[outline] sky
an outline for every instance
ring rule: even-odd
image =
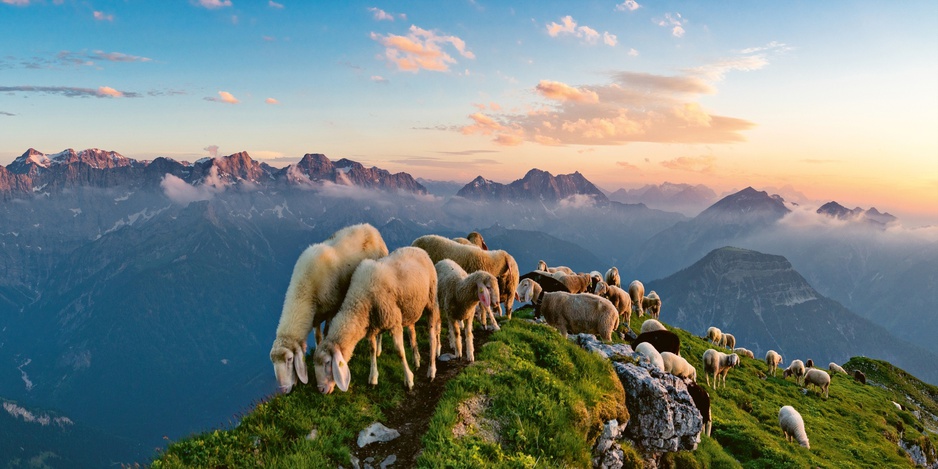
[[[311,152],[431,179],[467,182],[478,175],[500,182],[511,182],[535,167],[558,175],[578,171],[605,190],[664,183],[706,184],[720,194],[750,186],[788,193],[797,191],[811,200],[890,211],[908,224],[938,224],[938,1],[768,2],[535,1],[333,2],[279,0],[0,0],[0,164],[7,164],[31,147],[50,154],[69,148],[101,148],[142,160],[161,156],[190,161],[212,154],[224,155],[243,151],[274,166],[284,166]]]

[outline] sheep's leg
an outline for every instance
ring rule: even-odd
[[[496,331],[500,331],[500,327],[494,316],[494,311],[490,309],[489,313],[491,322],[492,324],[492,330]]]
[[[467,320],[466,330],[465,335],[466,347],[465,345],[466,353],[466,357],[469,362],[474,362],[474,347],[473,338],[474,340],[473,332],[472,317],[470,316]]]
[[[461,321],[454,320],[450,322],[450,339],[451,345],[455,352],[457,358],[462,358],[461,327]]]
[[[376,338],[376,336],[381,337],[377,334],[369,336],[369,341],[372,347],[371,366],[369,376],[369,381],[368,381],[370,385],[378,385],[378,369],[377,362],[379,342]]]
[[[413,352],[414,362],[415,364],[414,369],[419,371],[420,363],[420,357],[417,340],[417,335],[415,325],[409,325],[410,335],[410,344]]]
[[[428,317],[428,330],[430,346],[430,350],[429,359],[430,363],[427,376],[429,377],[431,381],[435,378],[436,372],[436,359],[440,349],[440,336],[441,322],[438,320],[435,321]]]
[[[401,360],[404,373],[405,385],[409,391],[412,389],[414,384],[413,375],[407,363],[404,345],[403,330],[403,326],[397,326],[392,329],[392,335],[396,349]]]
[[[377,333],[377,350],[376,354],[379,358],[381,354],[383,346],[382,345],[382,337],[381,333]]]
[[[711,387],[710,382],[710,375],[709,373],[705,373],[705,376],[708,387]]]

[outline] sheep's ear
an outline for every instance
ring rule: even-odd
[[[304,348],[301,343],[294,352],[294,367],[296,371],[297,376],[303,384],[307,384],[308,382],[307,366],[305,362],[305,346]]]
[[[480,302],[485,305],[491,305],[491,293],[488,288],[481,282],[477,282],[478,290],[478,297]]]
[[[333,354],[332,367],[333,378],[340,390],[344,392],[347,391],[350,383],[350,372],[348,364],[340,350],[336,349]]]

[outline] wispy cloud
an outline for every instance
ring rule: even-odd
[[[642,6],[634,0],[627,0],[622,3],[616,5],[615,9],[618,11],[635,11]]]
[[[373,13],[373,18],[377,21],[394,21],[394,15],[388,13],[383,10],[376,7],[371,7],[367,10]]]
[[[213,9],[233,6],[231,0],[197,0],[196,4],[201,7],[209,9]]]
[[[389,83],[388,79],[379,75],[374,75],[370,77],[370,80],[376,83],[385,84]]]
[[[126,97],[130,98],[141,97],[140,93],[135,92],[121,91],[105,86],[100,87],[96,89],[92,88],[69,87],[53,86],[0,86],[0,92],[54,94],[61,95],[67,97],[90,97],[105,98]]]
[[[0,3],[18,6],[26,6],[30,4],[30,0],[0,0]]]
[[[450,64],[457,63],[456,59],[443,50],[444,46],[449,45],[455,49],[461,56],[470,59],[474,59],[475,55],[467,49],[464,41],[456,36],[441,34],[435,31],[422,29],[412,24],[407,35],[403,36],[391,34],[383,35],[372,32],[370,37],[385,47],[384,58],[400,70],[418,73],[421,69],[432,71],[448,71]]]
[[[601,35],[594,29],[587,26],[579,26],[572,16],[568,15],[561,18],[561,23],[552,22],[546,26],[547,31],[549,36],[556,37],[563,35],[570,35],[581,39],[585,42],[592,44],[596,43]]]
[[[393,160],[391,162],[404,165],[419,167],[465,169],[478,166],[497,165],[502,164],[499,160],[481,158],[462,160],[454,160],[450,158],[420,157],[415,156]],[[456,152],[456,154],[462,154],[462,152]]]
[[[639,171],[639,167],[633,164],[626,161],[618,161],[617,160],[616,165],[632,171]]]
[[[656,25],[663,27],[670,27],[672,35],[679,38],[683,37],[685,33],[684,25],[688,22],[685,20],[680,13],[666,13],[663,19],[656,20]]]
[[[603,40],[606,45],[611,46],[616,46],[618,42],[617,37],[617,36],[608,32],[604,32],[603,36]]]
[[[572,101],[582,103],[594,103],[598,102],[599,98],[596,92],[586,89],[579,89],[560,82],[543,80],[536,86],[536,91],[541,95],[547,98],[559,101]]]
[[[103,62],[121,63],[144,62],[149,62],[153,60],[147,57],[131,55],[120,52],[107,52],[100,50],[89,51],[85,50],[79,51],[71,51],[63,50],[50,57],[35,56],[26,58],[18,58],[14,56],[7,56],[0,59],[0,68],[7,68],[20,67],[30,69],[58,69],[72,67],[81,67],[85,66],[100,67]]]
[[[437,151],[436,153],[449,155],[464,156],[469,156],[478,154],[497,153],[501,153],[495,150],[462,150],[460,151]]]
[[[671,160],[661,161],[661,166],[670,169],[690,172],[709,173],[713,171],[716,157],[708,155],[693,157],[679,157]]]
[[[273,0],[269,0],[268,5],[270,8],[279,9],[283,9],[284,5]]]
[[[780,52],[782,53],[791,51],[793,48],[787,44],[776,41],[773,41],[765,45],[754,47],[747,48],[740,51],[741,54],[750,54],[760,52],[768,52],[766,51]]]
[[[7,116],[16,116],[16,114],[11,113],[3,111],[0,111],[0,115]]]
[[[232,104],[237,104],[241,102],[230,93],[226,91],[218,91],[218,97],[206,97],[202,99],[208,101],[225,103]]]
[[[277,99],[270,97],[265,99],[265,103],[267,104],[276,105],[280,104],[280,103]]]
[[[98,21],[104,21],[113,22],[114,18],[114,14],[107,14],[103,12],[99,11],[94,11],[93,14],[94,19]]]
[[[210,145],[202,149],[208,152],[210,157],[215,159],[218,155],[219,146],[217,145]]]

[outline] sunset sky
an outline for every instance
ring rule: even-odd
[[[889,211],[911,224],[938,224],[938,2],[732,2],[556,1],[330,2],[254,0],[0,0],[0,164],[7,164],[31,146],[45,153],[96,147],[144,160],[160,156],[190,161],[207,155],[214,146],[220,155],[242,151],[281,167],[308,153],[320,153],[432,179],[466,182],[478,175],[501,182],[517,179],[533,166],[557,174],[579,171],[606,190],[663,182],[704,183],[720,193],[750,185],[762,189],[789,185],[809,198]]]

